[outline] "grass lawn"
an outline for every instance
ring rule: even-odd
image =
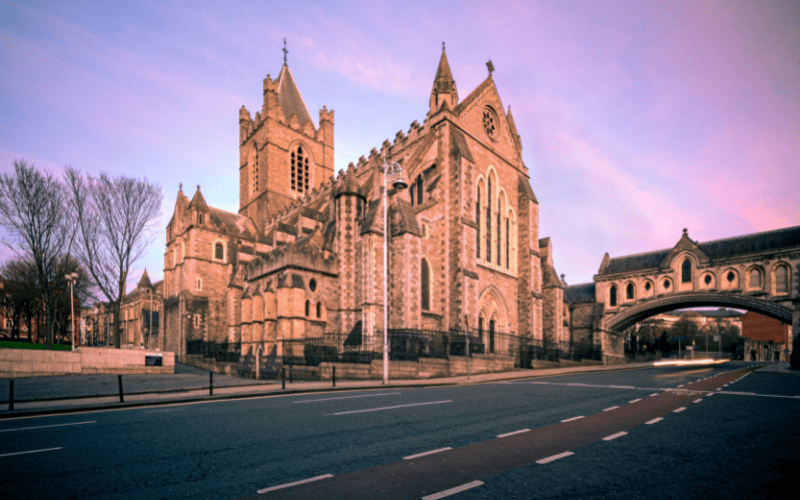
[[[23,349],[31,349],[46,350],[46,344],[42,344],[36,343],[12,341],[4,340],[0,340],[0,348]],[[71,344],[64,345],[56,344],[52,344],[52,350],[56,350],[71,351],[72,347]]]

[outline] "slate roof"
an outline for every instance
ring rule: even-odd
[[[213,223],[221,227],[226,227],[231,230],[241,233],[250,232],[254,234],[256,233],[255,224],[247,217],[222,210],[214,207],[208,206],[209,215]]]
[[[146,288],[153,289],[153,286],[145,269],[142,275],[140,280],[137,285],[137,287],[142,288]]]
[[[280,104],[288,121],[292,113],[296,114],[301,126],[307,121],[313,122],[307,108],[288,67],[285,63],[278,77],[278,84],[277,91]]]
[[[564,288],[564,293],[569,302],[573,304],[582,303],[595,302],[596,296],[595,283],[587,283],[568,286]]]
[[[776,251],[800,246],[800,226],[791,227],[700,243],[696,245],[713,261],[718,261],[734,257],[771,251]],[[656,251],[612,258],[606,267],[600,275],[606,275],[658,268],[673,248]]]

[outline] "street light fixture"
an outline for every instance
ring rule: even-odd
[[[402,190],[407,188],[408,184],[405,179],[404,172],[401,165],[395,162],[387,163],[385,154],[384,153],[383,164],[379,168],[383,174],[383,192],[384,238],[384,327],[383,331],[384,335],[383,344],[383,385],[388,385],[388,317],[389,313],[388,298],[388,275],[389,271],[388,258],[388,240],[389,236],[388,227],[388,215],[387,200],[388,196],[387,187],[387,178],[393,179],[393,187],[397,190]]]
[[[70,286],[70,292],[71,316],[70,316],[72,339],[72,351],[76,350],[75,349],[75,336],[74,313],[74,309],[73,288],[76,281],[79,277],[78,272],[74,272],[69,274],[65,275],[65,279],[69,282]]]

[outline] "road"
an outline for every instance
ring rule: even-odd
[[[800,376],[750,372],[750,364],[741,362],[705,367],[657,367],[630,371],[589,373],[489,384],[308,394],[186,404],[0,421],[0,489],[7,498],[109,498],[113,499],[208,498],[421,498],[454,488],[464,489],[448,498],[782,498],[797,492],[800,442]],[[258,491],[323,476],[320,480],[257,495]]]

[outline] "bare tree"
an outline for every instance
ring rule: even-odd
[[[0,267],[0,275],[2,275],[3,286],[0,295],[0,309],[5,317],[9,320],[12,339],[19,338],[22,325],[27,326],[28,340],[32,342],[33,319],[40,311],[42,303],[40,295],[34,284],[37,282],[35,265],[21,257],[4,262]]]
[[[46,344],[51,349],[53,339],[52,300],[55,285],[53,282],[54,274],[59,258],[69,252],[74,232],[73,218],[68,216],[67,193],[61,183],[49,173],[42,173],[27,165],[24,160],[14,162],[14,173],[0,175],[0,224],[7,229],[8,240],[3,242],[19,256],[30,260],[36,268],[36,286],[42,294],[45,312]]]
[[[103,174],[96,178],[89,176],[84,177],[80,171],[68,166],[64,171],[71,195],[70,202],[75,212],[79,230],[75,251],[88,270],[96,286],[108,301],[113,317],[113,337],[115,347],[120,348],[120,307],[125,288],[125,284],[131,265],[137,261],[156,235],[156,225],[161,208],[162,194],[160,186],[141,180],[121,176],[113,177]]]

